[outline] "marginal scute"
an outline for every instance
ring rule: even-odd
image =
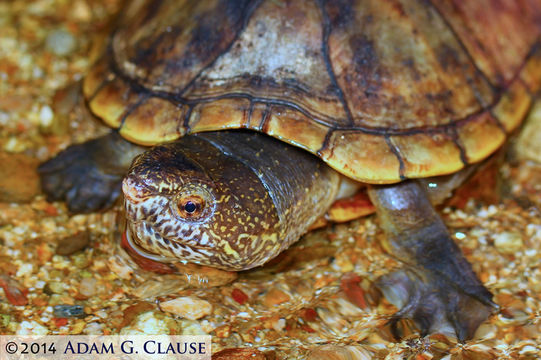
[[[391,136],[390,141],[394,144],[403,160],[404,167],[403,174],[406,178],[417,178],[435,176],[449,173],[457,171],[463,167],[463,164],[460,157],[460,150],[449,135],[441,133],[420,133],[409,135]]]
[[[139,100],[139,94],[135,92],[123,81],[117,77],[110,81],[106,82],[101,86],[98,89],[94,96],[90,99],[89,106],[92,112],[101,119],[108,125],[114,128],[118,128],[121,124],[124,115],[129,108]]]
[[[480,161],[490,155],[502,145],[505,140],[505,134],[502,129],[498,126],[496,121],[492,116],[490,112],[486,111],[469,119],[463,120],[457,127],[458,138],[464,149],[467,162],[472,163]]]
[[[249,113],[249,117],[247,125],[248,129],[249,128],[260,132],[266,120],[270,116],[269,112],[271,111],[271,105],[266,103],[258,102],[253,101],[251,105],[251,109]]]
[[[370,183],[384,184],[385,183],[392,183],[400,181],[400,162],[387,143],[384,136],[368,134],[357,131],[334,131],[330,137],[328,144],[320,152],[320,157],[324,160],[331,166],[350,178]]]
[[[519,77],[526,85],[531,93],[536,93],[540,90],[541,86],[541,43],[538,42],[535,46],[528,60],[524,66],[521,72]]]
[[[244,98],[229,98],[200,103],[195,106],[190,116],[188,125],[190,132],[199,132],[217,130],[229,128],[239,128],[246,127],[249,115],[250,101]]]
[[[93,65],[88,73],[85,77],[83,83],[83,94],[87,99],[91,99],[95,94],[99,87],[105,82],[109,81],[114,78],[114,74],[110,71],[109,64],[104,55],[100,60],[99,60]]]
[[[508,134],[515,129],[520,124],[527,114],[531,106],[532,100],[524,84],[520,80],[515,80],[509,87],[505,93],[503,93],[497,104],[493,107],[493,115],[498,119],[500,123],[505,129]]]
[[[287,142],[292,143],[311,152],[315,152],[321,147],[329,130],[326,126],[319,124],[300,112],[296,110],[285,107],[277,106],[273,106],[266,125],[265,132],[270,135],[278,138]]]
[[[187,107],[182,105],[175,104],[167,100],[155,97],[151,97],[136,107],[131,111],[127,115],[119,131],[122,136],[129,140],[141,145],[152,145],[177,139],[185,134],[184,130],[179,125],[184,117]]]

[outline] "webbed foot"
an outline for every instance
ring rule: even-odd
[[[383,293],[387,300],[400,309],[392,317],[389,322],[393,336],[398,340],[401,336],[398,325],[400,319],[412,319],[420,330],[422,337],[432,333],[441,333],[449,336],[456,336],[460,342],[472,338],[477,328],[498,308],[482,291],[476,294],[467,294],[455,285],[433,273],[420,269],[411,269],[407,268],[396,271],[379,278],[376,284]]]
[[[140,147],[129,143],[114,132],[102,137],[79,144],[73,145],[60,152],[57,156],[40,165],[38,169],[41,179],[41,186],[49,201],[65,200],[70,211],[74,213],[86,213],[106,208],[112,205],[119,195],[121,188],[121,181],[130,164],[133,157],[138,153],[142,151]]]
[[[376,209],[382,227],[386,234],[386,246],[394,255],[408,266],[407,271],[396,272],[381,278],[380,287],[388,299],[400,308],[391,324],[402,318],[411,318],[416,322],[424,335],[435,332],[454,332],[460,341],[471,338],[477,328],[491,313],[497,306],[492,301],[492,295],[479,280],[458,246],[449,235],[443,222],[430,203],[426,193],[416,182],[408,181],[398,184],[369,188],[369,195]]]

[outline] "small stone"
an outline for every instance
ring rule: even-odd
[[[125,327],[120,330],[120,335],[141,335],[146,334],[150,335],[163,334],[168,334],[170,331],[170,327],[167,320],[156,317],[154,311],[150,311],[138,315],[133,323],[129,326]]]
[[[64,284],[60,282],[56,281],[51,281],[45,285],[43,291],[47,294],[51,295],[52,294],[62,294],[65,290]]]
[[[17,328],[16,333],[16,335],[46,335],[50,332],[47,328],[35,321],[22,321]]]
[[[8,276],[4,274],[0,274],[0,287],[2,287],[4,291],[5,296],[10,304],[17,306],[23,306],[27,304],[28,300],[26,294],[27,294],[27,290],[15,280]]]
[[[479,340],[486,340],[494,338],[497,334],[498,329],[497,328],[494,324],[486,323],[487,324],[482,324],[476,331],[474,337],[474,339]]]
[[[180,297],[175,299],[170,300],[160,303],[160,308],[164,311],[172,313],[181,317],[186,318],[192,320],[196,320],[208,315],[212,312],[212,305],[207,301],[192,297]]]
[[[227,324],[225,325],[224,325],[217,327],[214,331],[215,336],[219,337],[220,338],[228,338],[230,335],[231,330],[231,326]]]
[[[83,0],[77,0],[73,2],[72,12],[73,16],[73,17],[79,21],[84,22],[90,21],[92,18],[92,12],[87,3]]]
[[[84,317],[87,314],[85,314],[83,306],[79,305],[57,305],[53,307],[53,313],[55,317],[60,318]]]
[[[59,56],[65,56],[71,54],[75,50],[76,46],[76,41],[73,35],[64,29],[58,29],[50,32],[47,37],[45,41],[46,49]]]
[[[40,191],[39,177],[37,171],[37,160],[22,154],[16,154],[0,153],[0,186],[0,202],[11,202],[22,203],[31,201]]]
[[[248,301],[249,299],[248,295],[245,294],[242,290],[235,288],[234,290],[233,288],[231,295],[234,300],[241,305],[242,305]]]
[[[65,256],[70,255],[78,251],[84,249],[88,245],[89,241],[89,233],[85,231],[81,231],[74,234],[59,239],[57,243],[56,254]]]
[[[94,322],[90,322],[92,323],[88,323],[85,327],[83,333],[87,335],[103,335],[103,324]]]
[[[148,302],[141,301],[134,304],[130,306],[123,310],[123,318],[120,327],[125,327],[129,325],[141,314],[146,313],[154,309],[154,305]]]
[[[342,276],[340,285],[346,296],[348,300],[362,309],[367,309],[367,303],[365,298],[365,294],[364,290],[360,287],[360,283],[362,280],[362,278],[356,274],[351,272],[345,274]]]
[[[261,352],[255,349],[245,348],[232,348],[228,349],[224,349],[212,355],[212,360],[266,360],[265,355]]]
[[[513,254],[519,251],[523,248],[523,242],[521,234],[514,232],[505,232],[494,235],[494,244],[497,249],[500,253],[507,254]]]
[[[12,136],[5,142],[4,146],[4,150],[7,152],[12,153],[20,153],[27,149],[27,145],[25,142],[14,136]]]
[[[273,306],[281,304],[290,300],[290,296],[284,292],[278,289],[274,288],[273,288],[268,291],[263,300],[263,303],[268,307],[273,307]]]
[[[87,324],[86,323],[84,320],[78,320],[72,325],[70,331],[70,335],[77,335],[83,332]]]
[[[79,292],[82,296],[90,297],[96,294],[96,290],[97,280],[94,278],[83,278],[80,283]]]
[[[48,105],[44,105],[40,110],[39,117],[40,121],[40,125],[45,128],[50,127],[53,121],[54,115],[52,110]]]

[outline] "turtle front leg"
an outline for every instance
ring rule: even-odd
[[[374,186],[369,189],[369,195],[373,203],[387,237],[387,245],[395,256],[407,264],[406,270],[393,273],[380,278],[379,285],[387,298],[401,309],[395,316],[393,328],[399,318],[412,318],[420,328],[423,335],[432,332],[443,331],[447,325],[451,325],[460,341],[471,338],[477,328],[491,313],[497,307],[492,300],[492,295],[482,284],[458,247],[451,238],[443,222],[432,206],[424,190],[414,180],[387,186]]]
[[[38,170],[40,174],[42,188],[49,201],[58,200],[65,200],[70,211],[74,213],[86,213],[106,208],[112,205],[120,193],[122,180],[135,156],[143,152],[145,148],[133,144],[125,140],[115,131],[103,136],[80,144],[72,145],[62,151],[53,158],[41,164]]]

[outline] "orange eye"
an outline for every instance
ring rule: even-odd
[[[184,218],[192,219],[197,217],[203,213],[204,207],[204,200],[200,197],[196,195],[189,196],[184,196],[179,199],[177,203],[177,208],[180,216]]]

